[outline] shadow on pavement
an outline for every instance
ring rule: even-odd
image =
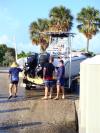
[[[9,124],[5,123],[4,125],[0,125],[0,130],[7,130],[11,128],[22,128],[26,127],[31,126],[41,125],[43,123],[41,122],[32,122],[30,123],[22,123],[18,124],[20,123],[11,124],[13,123]]]
[[[19,96],[15,99],[16,98],[10,98],[12,99],[8,100],[8,97],[0,97],[1,101],[0,99],[0,103],[4,103],[17,102],[23,101],[32,100],[40,99],[44,96],[42,95],[38,95],[40,96],[33,96],[35,97],[27,96],[28,97]],[[4,98],[4,99],[3,100],[3,98]]]
[[[0,110],[0,113],[4,113],[11,112],[20,111],[29,110],[31,108],[15,108],[17,109],[12,109],[4,110]]]
[[[79,95],[71,94],[72,95],[67,95],[66,99],[73,100],[78,100],[79,99]]]

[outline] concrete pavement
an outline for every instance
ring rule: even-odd
[[[53,100],[41,100],[42,95],[43,97],[44,91],[45,90],[33,90],[27,91],[23,88],[19,86],[18,96],[15,100],[15,98],[13,98],[9,100],[7,99],[8,95],[8,87],[9,79],[7,74],[5,73],[0,73],[0,118],[0,133],[76,133],[76,118],[75,105],[75,101],[77,98],[77,96],[73,95],[66,95],[66,99],[65,100],[61,100],[61,99],[56,101],[52,99]]]
[[[21,99],[13,99],[9,101],[1,101],[0,104],[0,133],[5,131],[10,132],[16,132],[20,133],[21,132],[25,133],[29,132],[29,129],[32,132],[40,132],[40,130],[43,130],[43,133],[46,132],[55,133],[55,129],[57,133],[65,133],[65,131],[69,133],[75,133],[76,126],[75,121],[75,114],[74,103],[70,100],[61,100],[57,101],[53,100],[39,100],[29,99],[31,100]],[[52,132],[48,131],[49,128],[53,129],[52,130]],[[58,131],[60,130],[61,132]]]

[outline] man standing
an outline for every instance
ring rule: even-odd
[[[63,60],[60,60],[59,63],[59,67],[57,71],[57,96],[53,99],[58,100],[59,98],[60,88],[62,91],[62,99],[66,98],[65,97],[64,92],[64,83],[65,73],[65,69]]]
[[[19,80],[19,72],[23,72],[22,71],[19,67],[18,69],[18,64],[15,62],[13,62],[9,71],[10,82],[9,87],[9,95],[8,99],[12,98],[12,97],[14,93],[14,97],[17,97],[17,94],[16,96],[17,92],[17,88]]]
[[[50,93],[49,98],[51,99],[52,98],[53,84],[53,77],[55,68],[53,64],[52,65],[53,59],[53,57],[50,57],[49,61],[50,62],[46,64],[43,70],[43,77],[45,84],[45,96],[41,99],[47,100],[48,98],[48,91],[50,88]]]

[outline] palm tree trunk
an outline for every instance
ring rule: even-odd
[[[87,38],[87,43],[86,52],[89,52],[89,40],[91,39]]]

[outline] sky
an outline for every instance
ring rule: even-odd
[[[76,19],[77,13],[79,13],[83,7],[91,6],[99,10],[100,12],[100,7],[99,0],[0,0],[0,44],[2,43],[7,44],[8,47],[15,47],[15,43],[17,47],[17,52],[19,53],[22,51],[28,52],[31,51],[35,52],[39,52],[39,47],[37,46],[33,46],[30,39],[29,30],[29,26],[33,21],[37,21],[38,18],[48,18],[49,11],[55,6],[59,6],[62,5],[71,10],[71,14],[74,16],[74,20],[73,22],[74,24],[71,31],[72,32],[76,33],[75,37],[72,40],[72,48],[75,49],[81,49],[86,47],[86,39],[83,34],[79,33],[76,27],[77,26],[77,22]],[[100,46],[99,41],[100,37],[100,33],[99,33],[91,39],[90,44],[90,51],[97,52],[95,53],[100,53]]]

